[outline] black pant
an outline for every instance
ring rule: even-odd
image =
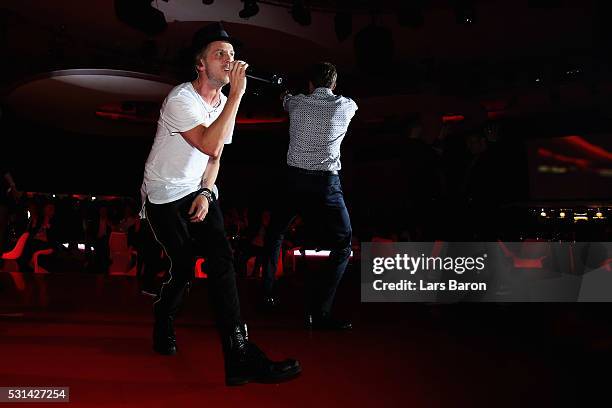
[[[206,265],[209,282],[210,295],[217,322],[221,329],[231,328],[240,323],[240,310],[233,263],[233,255],[225,233],[222,213],[217,202],[211,203],[208,213],[203,222],[190,222],[188,212],[197,193],[193,193],[185,197],[167,204],[153,204],[147,201],[146,206],[147,218],[157,241],[161,244],[170,261],[169,277],[163,284],[154,306],[156,316],[174,316],[178,310],[194,276],[195,258],[201,256],[206,258]]]
[[[149,223],[144,220],[141,223],[140,229],[135,240],[137,255],[137,277],[141,288],[149,289],[153,289],[155,285],[155,278],[160,271],[168,269],[162,259],[162,248],[154,236]]]
[[[345,204],[339,174],[308,173],[289,166],[286,183],[286,194],[279,208],[273,210],[264,245],[265,259],[263,264],[264,292],[268,295],[272,294],[275,274],[277,269],[278,259],[285,233],[297,214],[302,216],[306,225],[318,232],[313,242],[319,247],[330,250],[326,273],[318,280],[308,274],[306,280],[308,295],[306,308],[311,312],[330,312],[336,291],[348,263],[351,250],[352,229],[348,212]]]

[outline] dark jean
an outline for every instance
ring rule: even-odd
[[[317,279],[310,274],[306,275],[307,291],[307,308],[309,312],[330,312],[336,291],[348,263],[350,255],[352,233],[350,219],[345,203],[339,175],[335,174],[309,174],[289,166],[286,177],[286,194],[277,208],[273,210],[264,245],[265,259],[263,265],[263,286],[265,295],[273,295],[274,277],[277,268],[279,253],[285,233],[297,214],[301,215],[306,226],[317,232],[313,244],[321,248],[330,250],[325,273]]]
[[[162,246],[170,261],[169,277],[163,284],[154,306],[155,315],[160,316],[175,316],[193,279],[196,256],[205,257],[211,301],[220,329],[230,328],[240,323],[240,308],[235,276],[232,252],[225,233],[222,213],[216,200],[211,203],[208,213],[202,222],[190,223],[188,212],[197,192],[168,204],[153,204],[147,201],[146,206],[146,214],[155,238]]]

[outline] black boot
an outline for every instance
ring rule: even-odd
[[[174,355],[177,353],[176,338],[174,330],[174,316],[156,316],[153,333],[153,349],[158,353],[164,355]]]
[[[301,371],[301,367],[298,361],[289,358],[279,362],[269,360],[265,354],[254,344],[248,341],[248,333],[246,325],[239,324],[232,328],[229,333],[225,334],[223,340],[226,381],[226,385],[230,386],[241,385],[251,382],[266,383],[277,383],[282,382],[297,376]]]

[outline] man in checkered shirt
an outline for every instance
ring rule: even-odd
[[[290,141],[287,156],[286,194],[279,208],[273,212],[264,247],[266,258],[264,262],[264,305],[274,306],[278,303],[274,293],[274,277],[284,234],[296,215],[300,214],[310,226],[320,226],[316,244],[331,250],[324,278],[316,281],[310,276],[307,310],[307,326],[313,329],[332,330],[351,329],[351,322],[332,319],[330,312],[336,291],[350,258],[352,233],[350,219],[344,200],[339,174],[341,168],[340,155],[340,146],[358,106],[353,100],[333,93],[336,85],[337,73],[333,63],[321,62],[312,66],[309,73],[309,95],[285,93],[282,97],[284,109],[290,114]]]

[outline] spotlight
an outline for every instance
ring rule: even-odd
[[[565,218],[566,214],[565,212],[560,212],[559,214],[560,218]]]
[[[259,12],[259,8],[256,1],[254,0],[242,0],[243,3],[244,1],[244,7],[239,13],[240,18],[247,19],[254,16]]]
[[[456,20],[458,24],[471,25],[475,23],[476,17],[476,12],[471,0],[457,0],[455,3],[455,10]]]
[[[546,217],[547,215],[545,211],[542,211],[540,214],[541,217]]]
[[[202,0],[202,3],[205,5],[212,5],[214,2],[214,0]]]
[[[572,68],[565,69],[564,72],[565,79],[569,80],[573,80],[577,79],[582,76],[582,69],[579,67],[570,67]]]
[[[305,5],[303,0],[294,0],[291,13],[294,20],[300,24],[300,25],[307,26],[311,24],[311,14],[309,9]]]
[[[586,212],[582,213],[575,213],[574,218],[573,216],[574,222],[583,221],[588,221],[588,217]]]

